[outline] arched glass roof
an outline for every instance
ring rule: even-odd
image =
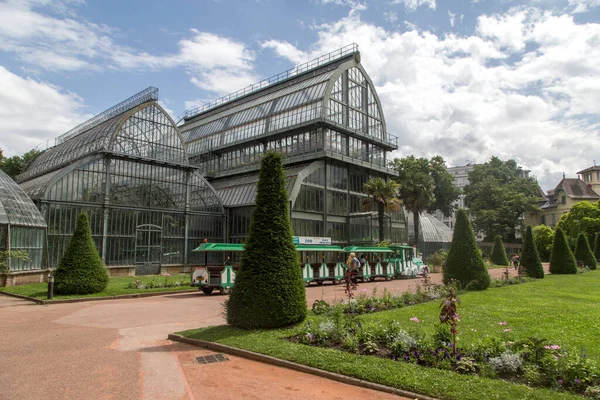
[[[20,226],[24,226],[45,228],[46,224],[41,214],[31,199],[27,195],[24,190],[3,171],[0,169],[0,224],[7,224]]]
[[[427,243],[451,243],[453,235],[453,231],[440,220],[436,218],[432,215],[424,212],[420,214],[419,223],[420,221],[420,241]],[[408,225],[409,240],[414,240],[415,231],[414,226],[414,221],[412,213],[407,211],[406,218]]]
[[[43,152],[17,180],[23,182],[67,165],[85,156],[102,152],[109,152],[181,164],[187,164],[187,155],[181,138],[173,121],[163,109],[155,101],[151,100],[138,105],[117,115],[90,125],[87,129],[75,134],[64,135],[59,144]]]
[[[340,57],[323,64],[318,63],[311,69],[301,68],[303,72],[272,84],[250,93],[239,96],[235,93],[225,97],[228,101],[218,100],[196,111],[189,112],[184,124],[180,128],[190,156],[199,155],[218,148],[251,141],[318,121],[323,121],[346,130],[354,132],[359,136],[372,138],[379,142],[386,142],[394,147],[393,140],[385,131],[385,123],[381,106],[373,84],[360,63],[360,54],[354,46],[352,52],[340,52]]]

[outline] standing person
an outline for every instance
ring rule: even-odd
[[[360,262],[356,257],[355,253],[350,253],[349,257],[346,263],[348,268],[348,278],[353,284],[357,284],[357,280],[356,276],[360,267]]]

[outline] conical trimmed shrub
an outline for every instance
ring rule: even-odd
[[[541,260],[534,240],[531,226],[527,225],[522,252],[520,258],[520,264],[525,274],[530,277],[537,278],[544,278],[544,272]]]
[[[594,248],[593,252],[596,260],[600,260],[600,233],[596,233],[595,236],[595,241]]]
[[[502,265],[504,266],[509,265],[509,261],[503,243],[501,234],[494,237],[495,238],[493,247],[492,252],[490,258],[491,262],[497,265]]]
[[[55,282],[54,293],[65,295],[98,293],[105,289],[108,283],[108,276],[107,271],[100,257],[92,238],[90,225],[87,213],[83,212],[79,216],[77,222],[76,229],[56,271],[54,272]]]
[[[576,260],[570,248],[566,237],[562,229],[558,227],[555,231],[554,241],[550,259],[550,272],[553,274],[577,274],[577,267]]]
[[[227,322],[231,325],[246,329],[283,327],[303,321],[307,314],[306,294],[297,253],[293,242],[283,166],[281,155],[274,152],[269,152],[262,158],[257,189],[256,201],[248,237],[236,281],[226,305]]]
[[[575,249],[574,255],[577,262],[579,263],[581,262],[588,267],[593,270],[597,269],[597,262],[595,257],[591,250],[587,239],[584,233],[580,233],[578,236],[577,243]]]
[[[467,214],[464,209],[460,209],[457,214],[456,222],[453,235],[453,239],[443,271],[443,280],[446,285],[453,280],[458,281],[463,288],[478,290],[484,290],[488,288],[490,284],[490,277],[482,259],[481,254],[476,244],[475,237]]]

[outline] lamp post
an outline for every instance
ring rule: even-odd
[[[54,276],[50,275],[48,277],[48,286],[47,299],[50,300],[53,298],[54,279]]]

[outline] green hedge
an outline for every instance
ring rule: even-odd
[[[528,276],[536,278],[544,278],[544,272],[541,260],[534,240],[531,226],[527,226],[522,251],[520,258],[520,265],[525,274]]]
[[[443,269],[444,274],[443,279],[445,284],[449,283],[452,279],[458,281],[462,287],[474,290],[483,290],[488,288],[490,284],[490,278],[476,243],[474,234],[467,214],[463,208],[458,211],[451,247],[446,262]]]
[[[491,262],[497,265],[501,265],[505,266],[509,265],[509,261],[507,256],[501,235],[496,235],[494,241],[494,243],[490,258]]]
[[[568,244],[566,236],[561,228],[556,227],[554,241],[550,259],[550,272],[553,274],[573,274],[577,273],[577,265],[576,260]]]
[[[578,236],[577,242],[574,253],[575,258],[579,264],[580,261],[585,265],[594,270],[597,269],[597,262],[595,257],[591,250],[587,239],[584,233],[580,233]]]
[[[593,249],[594,255],[597,261],[600,260],[600,233],[596,233],[595,235],[595,239],[594,250]]]
[[[305,320],[307,312],[306,295],[297,253],[293,243],[287,195],[285,187],[285,179],[281,155],[270,151],[262,158],[255,204],[249,233],[236,282],[229,299],[226,303],[227,322],[234,326],[246,329],[261,328],[273,328],[286,326]]]
[[[78,217],[76,229],[58,267],[54,273],[55,279],[55,293],[61,295],[79,295],[98,293],[105,289],[108,283],[108,276],[107,271],[99,255],[91,235],[91,230],[87,213],[83,212]]]

